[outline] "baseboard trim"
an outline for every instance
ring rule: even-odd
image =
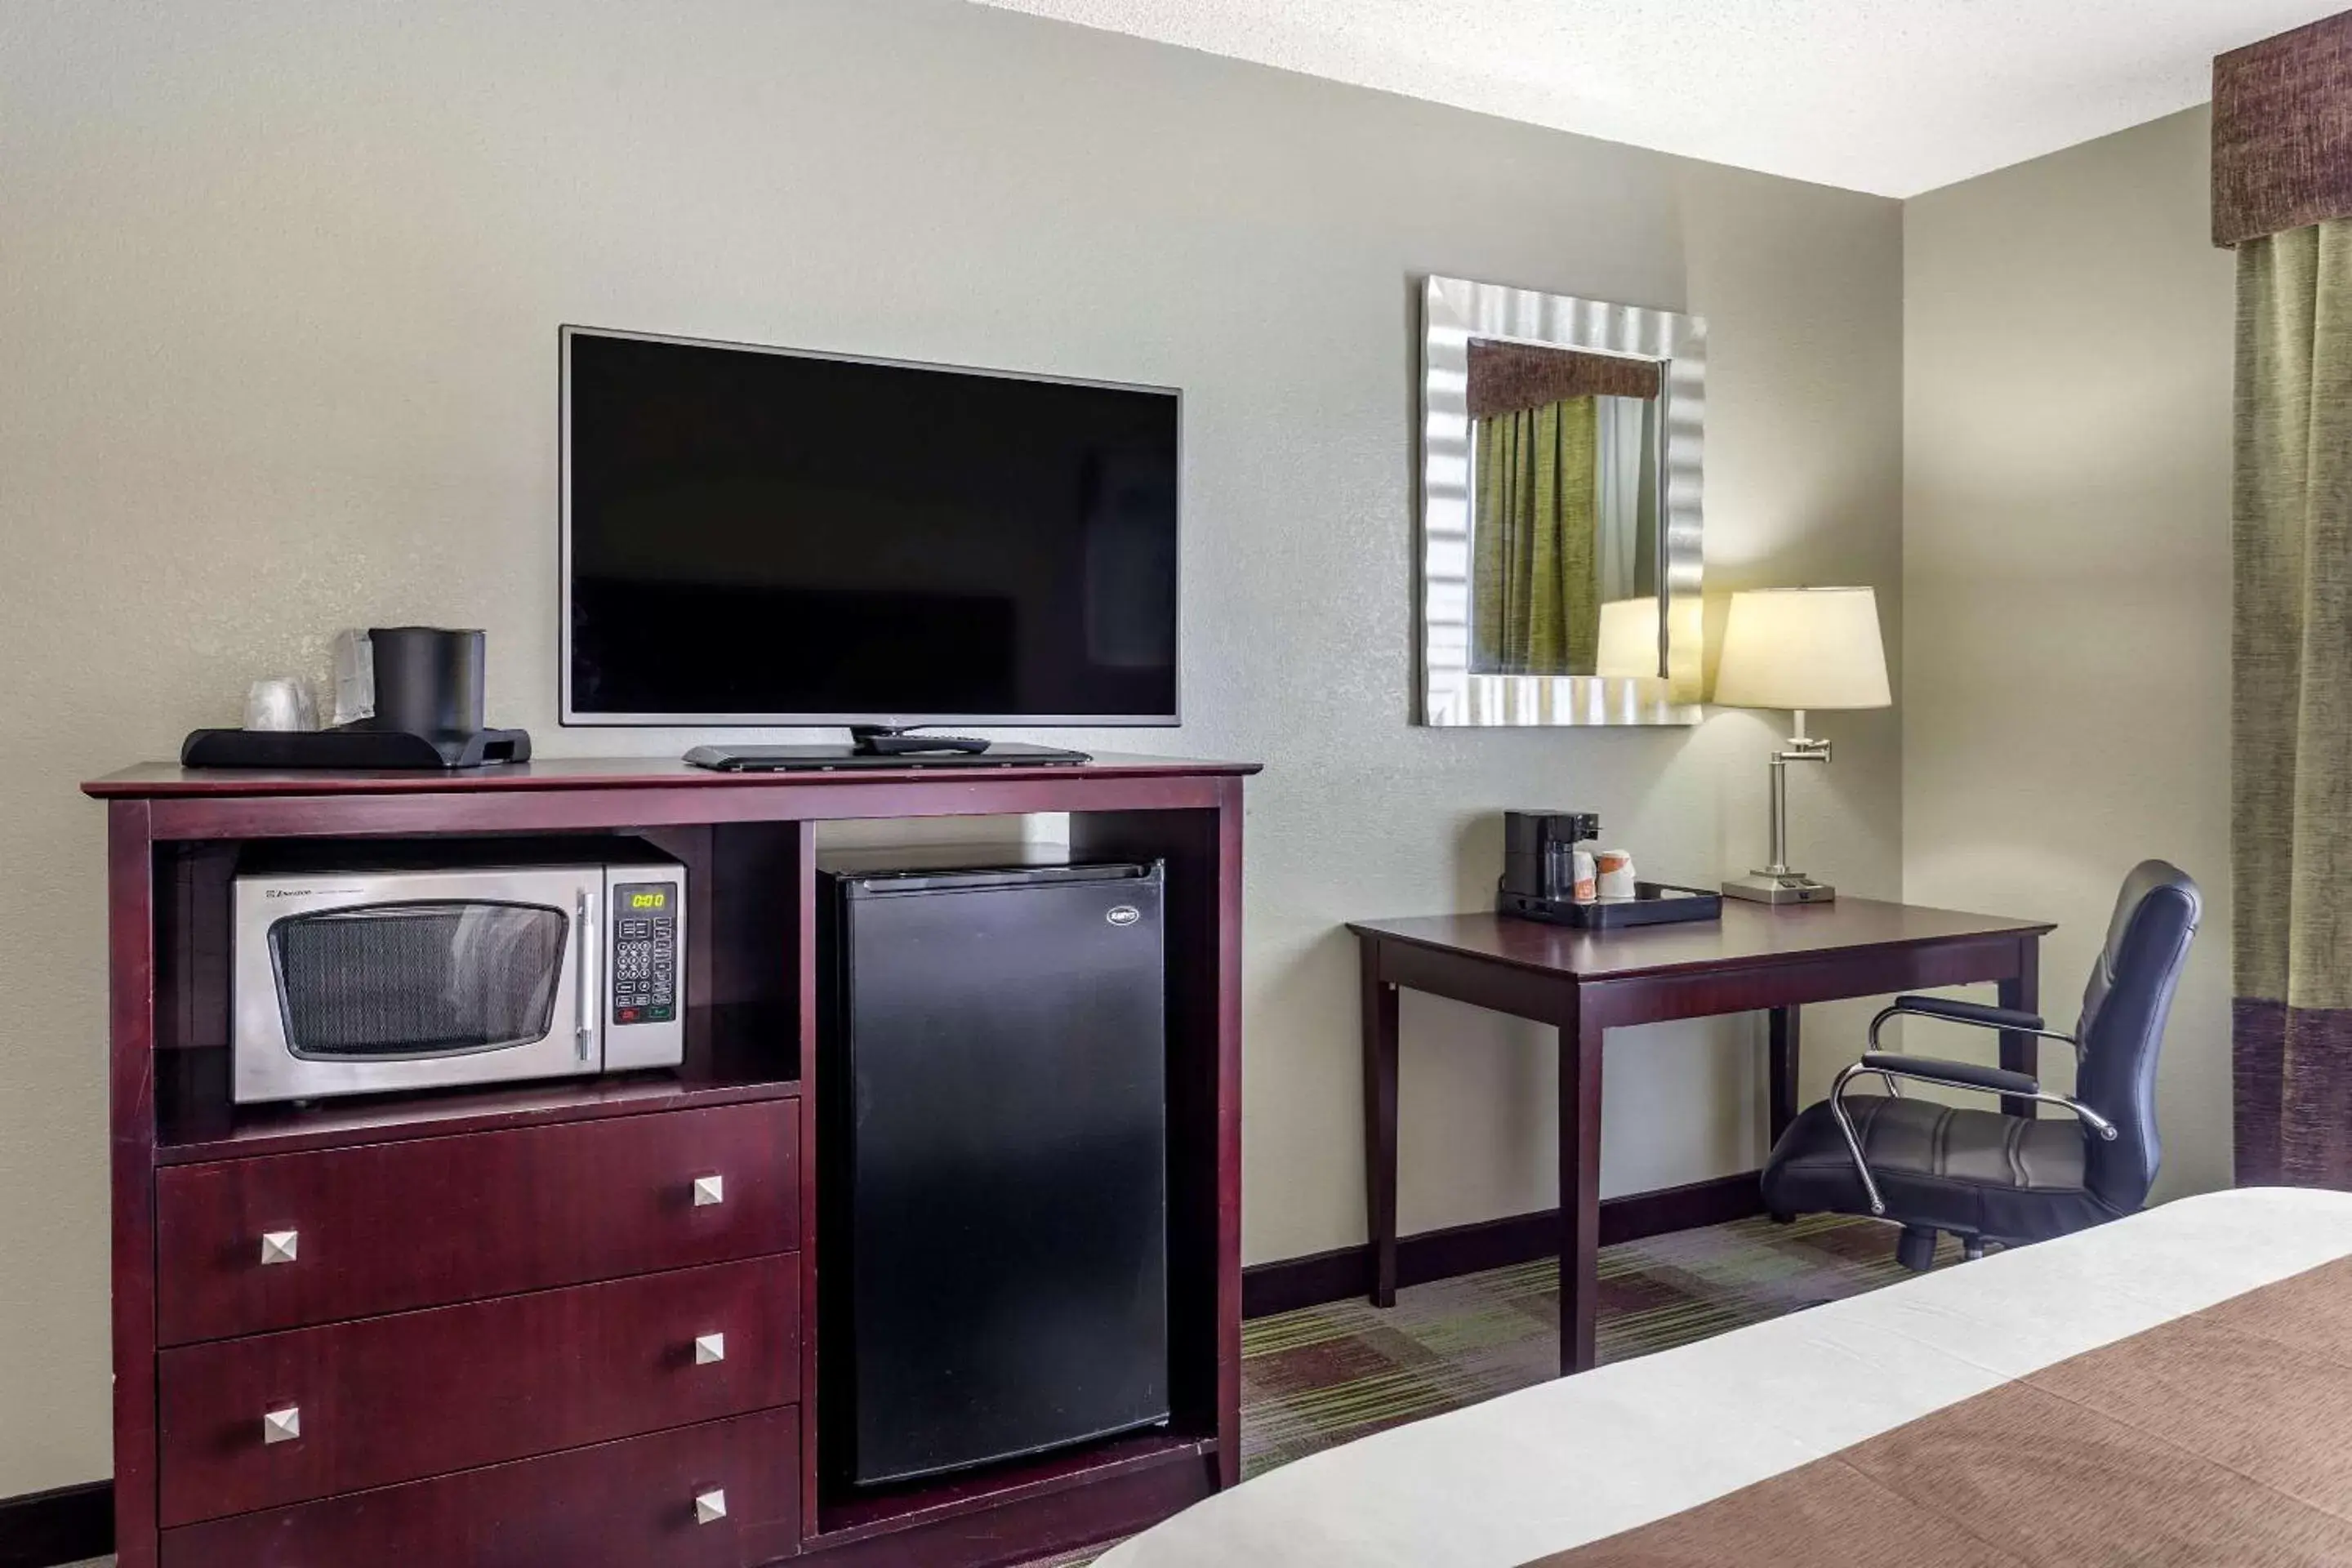
[[[1558,1208],[1402,1237],[1398,1247],[1398,1284],[1409,1286],[1552,1257],[1558,1250],[1560,1219]],[[1744,1173],[1606,1201],[1601,1205],[1601,1241],[1605,1246],[1763,1214],[1757,1172]],[[1369,1243],[1303,1257],[1250,1266],[1243,1270],[1243,1315],[1247,1320],[1370,1293],[1373,1261]]]
[[[113,1487],[110,1480],[102,1480],[0,1500],[0,1568],[53,1568],[106,1555],[113,1551]]]

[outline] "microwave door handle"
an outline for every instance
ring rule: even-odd
[[[577,1061],[583,1066],[591,1064],[597,1016],[599,942],[596,926],[596,893],[584,889],[578,893],[576,923],[578,936],[575,1043]]]

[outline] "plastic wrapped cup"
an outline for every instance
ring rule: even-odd
[[[1611,899],[1630,899],[1636,896],[1636,877],[1633,858],[1627,851],[1603,848],[1596,853],[1596,866],[1598,890],[1601,897]]]
[[[307,683],[296,677],[278,677],[254,681],[249,688],[246,704],[244,728],[250,731],[293,731],[315,730],[318,726],[313,699]]]

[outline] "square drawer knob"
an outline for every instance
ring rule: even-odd
[[[724,1519],[728,1513],[726,1495],[723,1489],[716,1489],[697,1495],[694,1500],[697,1524],[707,1525]]]
[[[299,1439],[301,1434],[300,1412],[299,1406],[288,1406],[265,1413],[263,1419],[263,1438],[266,1446],[273,1446]]]
[[[693,1184],[692,1199],[695,1207],[719,1205],[724,1202],[723,1177],[714,1174],[696,1178]]]
[[[724,1362],[726,1354],[726,1339],[724,1333],[709,1333],[698,1336],[694,1342],[694,1361],[696,1365],[706,1365]]]
[[[298,1261],[299,1230],[264,1232],[261,1240],[259,1263],[264,1267],[290,1264]]]

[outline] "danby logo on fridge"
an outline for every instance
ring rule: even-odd
[[[1118,927],[1129,927],[1137,924],[1141,920],[1141,911],[1134,905],[1121,904],[1109,909],[1105,917],[1108,922]]]

